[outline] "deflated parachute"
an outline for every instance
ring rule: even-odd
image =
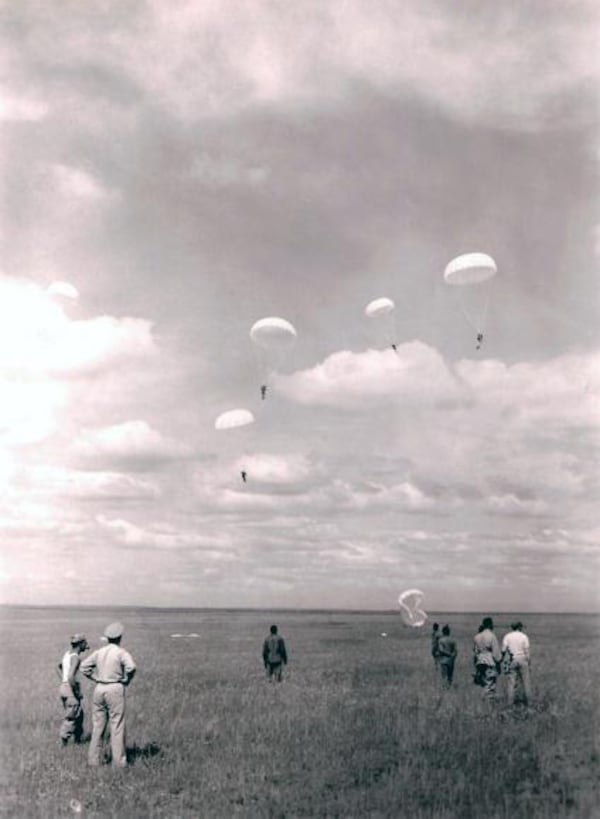
[[[401,593],[398,599],[401,617],[405,624],[412,627],[420,627],[424,625],[427,620],[427,614],[422,608],[425,595],[420,589],[410,589]]]

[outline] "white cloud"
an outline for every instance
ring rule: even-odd
[[[21,377],[26,374],[33,376],[67,376],[72,377],[90,375],[128,360],[152,355],[156,350],[149,321],[137,318],[104,316],[85,320],[71,320],[61,303],[48,292],[33,282],[15,277],[0,276],[0,369],[18,371]]]
[[[31,468],[31,488],[57,498],[65,497],[84,500],[105,500],[158,499],[161,490],[155,483],[125,474],[113,472],[93,472],[53,467],[40,466]]]
[[[99,201],[109,196],[109,192],[101,182],[93,175],[84,169],[58,163],[53,165],[51,170],[54,184],[59,193],[66,197],[82,201]]]
[[[459,397],[456,381],[439,353],[422,342],[414,341],[398,346],[397,353],[390,349],[384,351],[374,350],[358,353],[343,351],[333,353],[322,363],[312,368],[289,375],[279,375],[274,381],[274,386],[287,397],[303,404],[326,405],[348,409],[370,406],[387,401],[404,404],[420,402],[430,406],[438,400],[454,400]]]
[[[0,121],[13,122],[37,122],[45,118],[48,112],[48,107],[47,103],[34,97],[23,94],[19,94],[2,85],[0,88]]]
[[[189,450],[179,443],[166,439],[146,422],[138,419],[103,428],[83,430],[71,447],[71,455],[81,464],[93,468],[99,464],[114,463],[123,463],[134,469],[152,468],[161,462],[184,457],[189,454]]]
[[[236,112],[252,105],[308,105],[347,97],[348,89],[362,82],[376,85],[389,93],[415,91],[460,117],[482,116],[521,128],[552,116],[552,100],[579,87],[591,86],[598,71],[595,48],[597,14],[593,2],[581,2],[575,10],[552,2],[542,10],[512,2],[488,7],[476,15],[415,0],[406,3],[384,2],[368,7],[360,0],[341,3],[306,2],[301,4],[241,4],[225,0],[219,2],[179,3],[176,11],[160,2],[151,3],[151,13],[144,17],[142,34],[137,24],[99,42],[103,63],[127,72],[156,99],[186,118]],[[89,37],[70,38],[71,58],[81,58],[91,44]],[[184,76],[194,77],[194,82],[181,81]]]

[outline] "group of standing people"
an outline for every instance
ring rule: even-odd
[[[507,699],[509,707],[514,705],[517,686],[521,686],[521,698],[526,705],[531,703],[531,667],[529,638],[523,631],[522,621],[514,621],[511,625],[511,631],[504,635],[501,645],[494,632],[493,619],[488,616],[483,618],[473,642],[473,682],[483,688],[486,698],[492,701],[496,699],[497,681],[500,674],[504,672],[507,682]],[[435,665],[441,676],[444,686],[448,688],[452,685],[457,651],[456,641],[451,637],[450,625],[444,625],[440,631],[439,623],[433,623],[431,638],[431,650]]]
[[[65,653],[58,667],[61,676],[60,695],[64,711],[60,734],[62,745],[66,746],[72,737],[75,743],[81,743],[83,736],[83,698],[78,671],[95,683],[92,697],[92,731],[88,754],[88,763],[93,766],[98,766],[102,760],[106,731],[110,730],[110,744],[113,767],[122,768],[127,766],[125,730],[125,690],[135,675],[136,665],[130,653],[120,646],[124,627],[116,621],[105,628],[103,639],[107,643],[92,653],[82,661],[81,654],[89,648],[85,635],[77,633],[71,637],[70,647]]]

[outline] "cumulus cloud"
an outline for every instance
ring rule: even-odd
[[[187,447],[164,437],[146,422],[138,419],[103,428],[83,430],[71,446],[71,454],[78,463],[89,468],[96,468],[100,465],[111,464],[125,464],[130,469],[144,470],[156,468],[160,463],[184,457],[190,454]]]
[[[399,403],[425,402],[428,406],[438,400],[456,399],[459,395],[456,382],[439,352],[422,342],[415,341],[397,346],[397,352],[390,350],[370,350],[359,353],[344,351],[333,353],[323,362],[308,370],[300,371],[288,376],[280,374],[273,384],[287,397],[302,404],[326,405],[343,408],[367,407],[389,400]]]
[[[80,203],[84,201],[99,201],[109,196],[109,192],[99,179],[89,172],[81,168],[58,163],[51,167],[53,183],[58,193],[76,200]]]
[[[153,482],[129,475],[115,472],[93,472],[57,467],[40,466],[31,468],[31,489],[41,491],[45,494],[59,498],[63,497],[82,500],[150,500],[158,498],[160,494],[160,488]]]
[[[5,86],[0,86],[0,121],[11,122],[37,122],[45,118],[48,112],[48,104],[40,99],[13,91]]]
[[[156,350],[150,322],[139,318],[103,316],[89,319],[73,320],[53,293],[28,280],[4,275],[0,277],[0,369],[18,371],[20,375],[75,377],[91,375],[129,360],[152,355]]]

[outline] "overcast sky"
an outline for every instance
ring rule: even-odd
[[[600,359],[597,4],[592,1],[324,0],[66,1],[21,0],[3,7],[1,262],[0,289],[0,536],[3,602],[394,609],[400,591],[418,586],[430,610],[598,611]],[[443,270],[452,257],[475,250],[493,255],[499,274],[480,288],[461,289],[466,299],[490,298],[481,350],[454,288],[444,283]],[[269,376],[267,399],[260,401],[263,371],[248,332],[254,321],[280,316],[294,324],[298,338]],[[239,406],[254,412],[255,424],[228,432],[214,431],[216,415]],[[365,304],[384,295],[397,304],[388,320],[366,319]]]

